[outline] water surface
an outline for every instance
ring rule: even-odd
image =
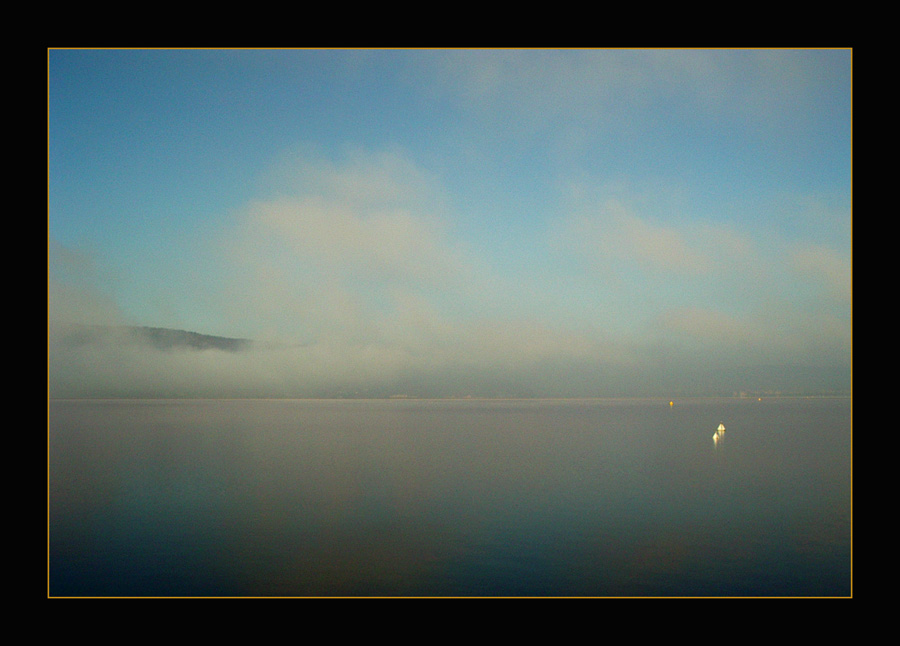
[[[652,400],[391,400],[239,400],[52,401],[49,413],[49,593],[54,596],[846,596],[851,593],[851,452],[850,399],[694,399],[675,402]],[[712,440],[720,421],[727,427],[717,441]]]

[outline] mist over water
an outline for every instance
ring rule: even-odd
[[[547,401],[347,400],[224,400],[52,401],[50,408],[50,595],[275,596],[733,596],[842,596],[850,594],[850,399],[728,399],[664,401],[652,399]],[[717,442],[712,439],[720,421],[728,428]]]
[[[664,361],[637,353],[631,356],[581,348],[558,356],[556,340],[517,334],[515,329],[458,340],[439,351],[415,349],[403,344],[381,342],[359,343],[334,342],[294,343],[211,336],[180,330],[128,326],[76,325],[53,321],[49,326],[49,396],[53,398],[385,398],[401,396],[422,398],[497,397],[539,398],[731,395],[742,392],[792,394],[849,394],[849,364],[799,365],[744,365],[729,362],[707,365],[696,359]]]

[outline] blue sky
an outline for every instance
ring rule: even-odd
[[[849,366],[851,334],[851,50],[586,49],[362,50],[50,50],[48,54],[48,240],[50,321],[160,326],[257,340],[280,351],[223,366],[153,363],[150,374],[180,371],[216,392],[257,384],[260,392],[290,395],[381,382],[384,389],[418,386],[431,395],[499,393],[585,396],[673,390],[687,375],[759,365]]]

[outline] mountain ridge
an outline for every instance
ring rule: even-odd
[[[237,352],[249,349],[254,343],[248,339],[227,337],[205,334],[187,330],[146,326],[114,325],[74,325],[67,328],[62,338],[64,344],[70,346],[80,346],[98,342],[121,341],[129,341],[142,345],[148,345],[158,350],[168,350],[185,349],[201,351],[210,349],[231,352]]]

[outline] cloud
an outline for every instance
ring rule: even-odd
[[[108,324],[119,323],[124,319],[112,293],[109,277],[105,276],[98,265],[95,254],[65,246],[51,238],[48,242],[48,319],[50,323]]]
[[[306,157],[281,172],[281,187],[232,214],[230,222],[217,236],[219,287],[223,320],[240,322],[241,335],[258,341],[246,352],[176,350],[164,352],[132,343],[115,343],[113,338],[89,346],[55,343],[51,355],[51,388],[56,396],[284,396],[389,395],[398,393],[427,396],[472,395],[592,394],[597,363],[625,362],[615,343],[556,315],[524,317],[506,309],[507,304],[526,297],[535,286],[514,284],[488,270],[449,226],[439,187],[410,161],[397,153],[348,156],[343,164]]]
[[[228,290],[240,310],[254,312],[276,333],[304,342],[341,337],[358,342],[379,341],[394,326],[409,321],[410,302],[436,311],[471,294],[478,277],[478,263],[454,235],[445,214],[439,186],[409,160],[397,152],[366,154],[355,152],[343,164],[307,157],[296,160],[291,167],[280,169],[281,187],[270,197],[259,199],[236,213],[233,224],[219,238],[231,261],[229,271],[232,282]]]
[[[314,348],[328,356],[331,365],[379,365],[386,375],[403,369],[411,374],[505,368],[525,371],[525,367],[553,356],[582,355],[593,346],[587,337],[555,325],[552,320],[528,321],[504,310],[504,305],[529,289],[500,277],[453,232],[438,183],[399,152],[366,154],[356,151],[340,163],[307,156],[278,171],[283,183],[273,198],[257,200],[237,214],[235,225],[226,233],[227,248],[240,267],[232,290],[243,310],[254,312],[273,330],[272,340],[302,343],[305,353]]]
[[[460,261],[449,246],[441,230],[440,223],[427,214],[415,213],[401,207],[376,208],[354,204],[352,200],[332,200],[314,195],[280,198],[257,202],[247,209],[245,227],[255,232],[252,244],[289,254],[298,261],[334,273],[374,274],[385,279],[400,280],[411,277],[427,280],[435,280],[461,269]]]
[[[261,177],[228,163],[231,174],[207,178],[195,196],[148,202],[137,183],[96,213],[108,223],[134,222],[116,235],[96,239],[121,276],[108,275],[90,256],[51,247],[50,316],[79,323],[122,322],[121,306],[138,324],[175,327],[260,341],[254,352],[240,357],[192,353],[144,354],[136,349],[71,349],[58,355],[116,386],[115,372],[143,364],[156,381],[172,371],[171,383],[233,390],[246,380],[276,394],[378,380],[387,389],[444,375],[460,392],[488,379],[516,379],[534,389],[548,375],[580,374],[585,384],[611,365],[634,374],[656,353],[677,358],[712,347],[735,358],[748,346],[768,355],[814,353],[846,345],[850,291],[849,216],[845,186],[829,183],[842,173],[843,136],[843,85],[825,93],[826,84],[846,77],[845,54],[781,51],[577,50],[446,50],[319,55],[303,64],[304,79],[318,66],[339,84],[311,94],[275,93],[277,112],[261,110],[249,125],[280,133],[277,142],[311,136],[330,153],[294,150]],[[353,137],[364,132],[371,149],[339,149],[331,135]],[[813,154],[830,161],[825,177],[799,161]],[[60,213],[58,234],[72,236],[77,213]],[[821,193],[790,201],[798,177]],[[313,121],[292,119],[276,128],[278,114],[296,114],[307,109]],[[232,151],[246,139],[222,127]],[[208,205],[182,218],[184,203]],[[253,161],[267,154],[254,136]],[[342,96],[357,102],[330,113]],[[336,127],[316,128],[318,114]],[[816,96],[831,102],[814,111]]]
[[[788,300],[767,300],[752,303],[741,312],[732,312],[727,309],[686,304],[661,310],[654,323],[661,343],[685,366],[703,364],[724,366],[771,365],[793,364],[811,366],[841,365],[848,363],[850,350],[850,331],[848,319],[838,313],[801,307]]]
[[[645,50],[627,49],[471,50],[438,51],[434,55],[436,73],[422,79],[422,84],[433,83],[433,90],[496,129],[516,137],[549,134],[552,125],[562,125],[597,138],[614,131],[638,134],[649,122],[640,120],[657,108],[672,114],[689,114],[716,121],[741,122],[770,131],[795,127],[815,108],[821,92],[828,90],[829,75],[823,71],[847,62],[849,52],[802,50],[719,50],[678,48]]]
[[[760,226],[753,217],[718,220],[696,216],[684,194],[670,188],[621,182],[614,184],[587,181],[573,184],[567,214],[559,218],[554,242],[557,254],[569,253],[580,262],[584,298],[593,304],[599,318],[607,311],[615,314],[604,320],[611,329],[619,331],[617,341],[634,349],[635,365],[653,365],[655,357],[669,357],[668,366],[694,367],[716,362],[722,365],[769,364],[792,362],[804,364],[843,363],[849,356],[850,322],[850,264],[846,256],[825,245],[796,245],[790,227]]]
[[[684,235],[673,227],[664,226],[625,212],[613,205],[611,218],[609,218],[610,230],[607,248],[617,249],[621,257],[629,257],[641,264],[658,270],[692,274],[703,272],[709,267],[710,261],[689,245]]]
[[[564,227],[563,237],[571,248],[593,266],[607,272],[614,271],[620,273],[627,267],[635,267],[653,273],[672,273],[686,275],[698,275],[709,271],[713,259],[703,247],[695,229],[686,226],[681,228],[638,215],[625,201],[616,197],[603,198],[596,206],[584,206],[570,216]]]
[[[589,189],[573,198],[545,247],[529,246],[530,257],[505,258],[528,273],[502,274],[500,260],[488,246],[470,245],[455,228],[440,183],[401,152],[351,153],[337,160],[300,156],[276,171],[267,193],[232,213],[210,246],[203,283],[194,288],[205,308],[257,343],[248,352],[160,351],[130,343],[70,346],[51,334],[50,378],[53,396],[272,397],[389,396],[583,396],[656,392],[678,385],[679,375],[696,374],[713,366],[809,359],[842,362],[849,342],[848,324],[840,312],[822,309],[811,291],[806,305],[794,303],[793,274],[830,295],[847,294],[849,265],[843,256],[822,245],[791,248],[782,243],[764,245],[734,225],[690,217],[683,195],[660,186],[648,191],[588,182]],[[120,323],[110,284],[86,256],[54,246],[50,295],[52,311],[71,323]],[[217,329],[198,329],[209,334],[229,334]]]
[[[665,329],[676,334],[702,341],[707,344],[733,343],[738,338],[747,339],[749,331],[745,323],[733,316],[720,311],[690,306],[672,309],[664,312],[660,318],[661,325]]]
[[[789,266],[801,277],[820,287],[827,296],[845,303],[849,303],[852,295],[852,269],[850,259],[833,249],[820,245],[809,244],[800,246],[792,251],[789,260]]]

